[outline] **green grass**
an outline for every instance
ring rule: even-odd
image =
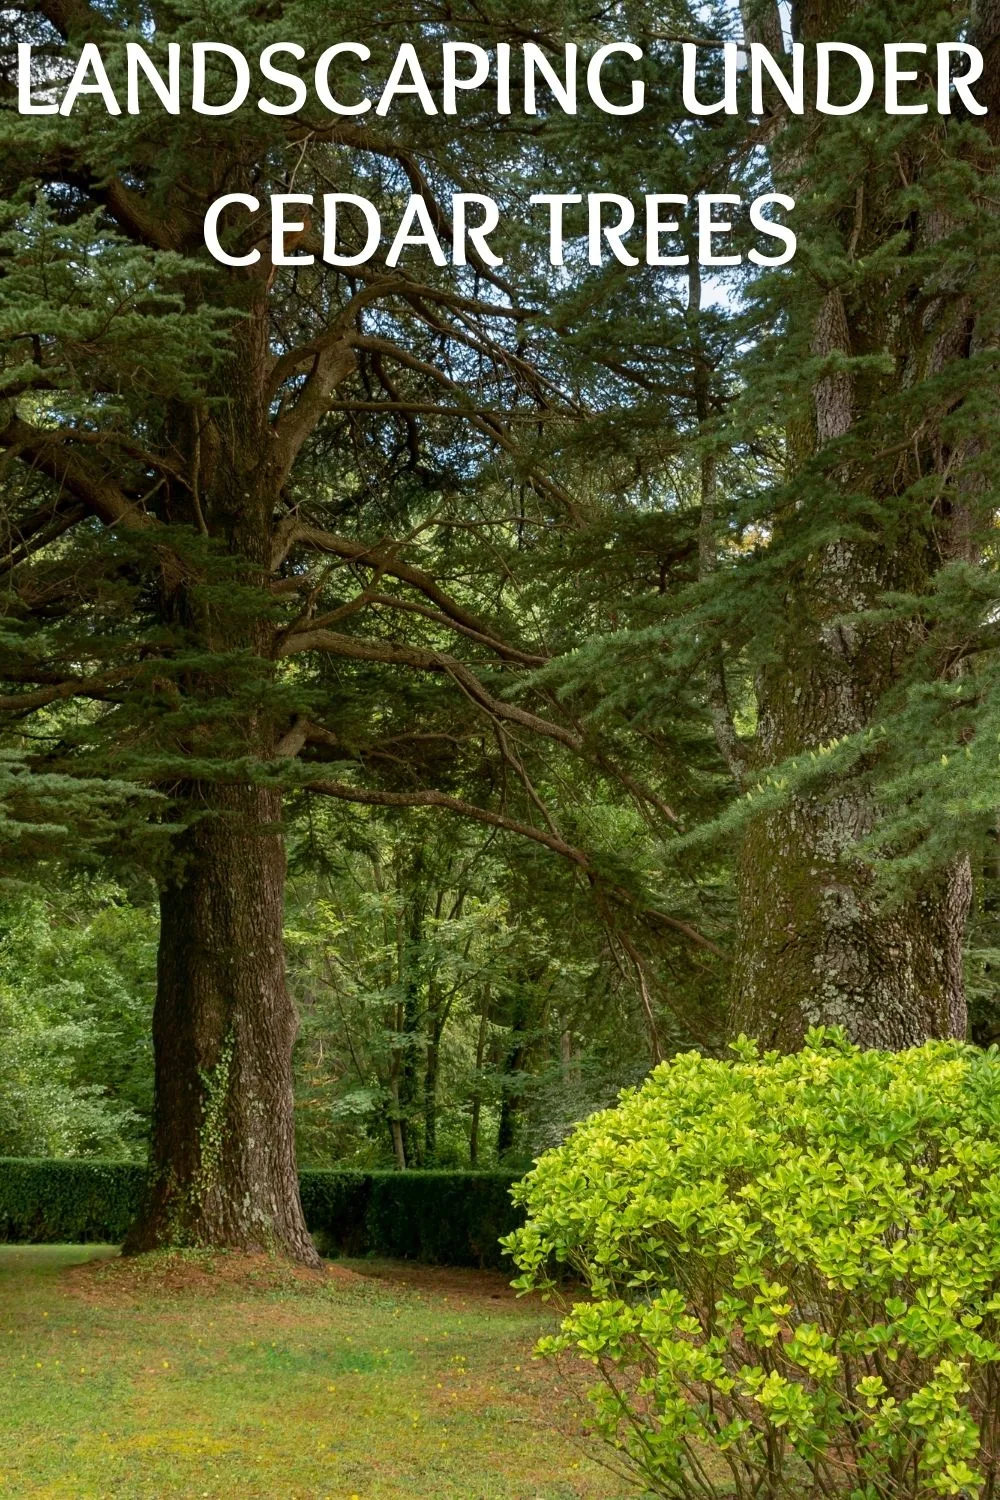
[[[580,1432],[580,1407],[531,1356],[532,1341],[552,1322],[547,1310],[511,1300],[499,1276],[350,1263],[361,1276],[298,1281],[261,1261],[248,1265],[199,1256],[124,1263],[99,1247],[0,1247],[0,1497],[62,1497],[71,1500],[161,1500],[165,1497],[238,1497],[242,1500],[621,1500],[635,1491],[596,1463]]]

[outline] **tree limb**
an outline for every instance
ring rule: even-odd
[[[411,586],[436,605],[444,616],[464,631],[489,643],[496,652],[529,665],[542,665],[545,659],[521,652],[501,641],[486,623],[467,610],[442,588],[431,575],[419,567],[401,561],[397,555],[401,542],[386,540],[370,546],[311,525],[291,516],[279,524],[275,534],[271,562],[271,572],[275,572],[298,545],[338,557],[367,568],[379,575],[392,577]]]
[[[581,741],[567,729],[519,707],[494,697],[476,675],[462,662],[446,653],[405,645],[346,635],[323,629],[304,630],[279,643],[277,655],[281,658],[307,651],[318,650],[350,660],[377,662],[448,675],[483,709],[495,719],[509,721],[540,735],[556,740],[578,752],[582,747]]]
[[[139,508],[112,479],[84,460],[68,446],[65,435],[36,428],[14,415],[0,431],[0,446],[13,450],[35,468],[56,482],[62,489],[82,502],[108,525],[120,524],[129,529],[148,529],[156,524],[154,519]]]

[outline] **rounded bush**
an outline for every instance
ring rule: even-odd
[[[527,1223],[505,1241],[522,1273],[515,1285],[552,1295],[559,1263],[581,1279],[589,1295],[567,1309],[560,1335],[542,1340],[538,1352],[550,1357],[584,1356],[602,1377],[589,1393],[595,1428],[627,1459],[650,1494],[685,1497],[806,1495],[896,1497],[994,1490],[1000,1455],[1000,1054],[937,1041],[899,1054],[857,1050],[835,1031],[818,1030],[795,1055],[763,1054],[741,1040],[730,1062],[687,1053],[659,1066],[640,1089],[623,1092],[618,1106],[588,1119],[563,1145],[543,1156],[514,1193],[527,1212]]]

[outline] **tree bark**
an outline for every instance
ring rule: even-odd
[[[965,1037],[966,1021],[962,947],[972,888],[970,865],[964,857],[945,871],[930,872],[903,903],[887,903],[862,846],[884,815],[866,775],[870,767],[864,759],[853,771],[838,773],[749,821],[736,869],[739,912],[730,1021],[730,1031],[758,1037],[766,1046],[789,1050],[800,1046],[810,1025],[839,1025],[861,1046],[901,1049],[933,1037]],[[877,726],[881,705],[896,685],[913,645],[898,626],[874,627],[845,623],[846,617],[877,608],[886,591],[916,591],[924,587],[926,560],[917,555],[926,542],[919,535],[863,544],[836,542],[823,547],[787,602],[776,661],[761,671],[757,682],[758,728],[755,763],[761,771]],[[853,394],[829,381],[816,390],[817,429],[849,410]]]
[[[488,983],[484,988],[482,995],[477,1041],[471,1115],[469,1145],[469,1157],[470,1167],[474,1168],[478,1165],[480,1125],[483,1099],[484,1067],[491,1001],[491,991]]]
[[[420,1118],[423,1102],[420,1080],[420,1055],[425,1049],[422,985],[419,970],[422,941],[422,913],[417,895],[417,909],[412,912],[401,952],[399,980],[404,996],[401,1008],[400,1067],[398,1098],[406,1164],[419,1169],[424,1165],[423,1150],[424,1132]]]
[[[430,1022],[430,1033],[427,1040],[424,1085],[424,1139],[423,1164],[428,1167],[436,1166],[437,1156],[438,1085],[439,1080],[441,1027],[440,1018],[435,1015]]]
[[[730,1031],[758,1037],[765,1046],[794,1050],[812,1025],[839,1025],[858,1045],[899,1050],[930,1038],[965,1037],[966,1019],[962,947],[972,888],[970,862],[962,858],[945,871],[928,873],[908,900],[887,904],[862,845],[885,815],[865,775],[870,768],[864,760],[854,771],[835,773],[809,790],[750,820],[736,867],[739,909]],[[922,537],[897,538],[894,550],[874,538],[871,545],[839,542],[825,546],[787,606],[779,660],[761,671],[757,684],[759,723],[756,754],[761,769],[809,753],[873,726],[912,646],[898,627],[844,623],[849,614],[877,607],[885,591],[920,588],[925,566]],[[842,397],[818,390],[819,427]]]
[[[839,1025],[858,1045],[899,1050],[934,1037],[964,1037],[967,1028],[961,951],[973,883],[967,859],[931,883],[914,899],[885,911],[876,900],[870,868],[851,850],[858,836],[868,831],[878,811],[861,796],[847,794],[823,804],[797,799],[786,809],[755,820],[746,837],[738,866],[740,906],[731,1031],[757,1037],[765,1047],[788,1051],[800,1047],[810,1026]]]
[[[281,813],[280,792],[252,787],[199,787],[192,792],[206,807],[180,840],[178,868],[162,892],[157,996],[154,1013],[155,1100],[149,1198],[124,1247],[129,1254],[177,1244],[283,1254],[305,1264],[319,1264],[301,1209],[295,1155],[291,1058],[297,1020],[285,979],[283,936],[284,847],[278,825]]]

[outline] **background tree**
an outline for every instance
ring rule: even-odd
[[[703,803],[667,856],[677,862],[714,847],[723,868],[735,847],[738,923],[722,940],[734,955],[729,1027],[783,1048],[797,1047],[810,1023],[837,1022],[862,1044],[901,1047],[929,1036],[966,1034],[963,950],[971,895],[970,864],[994,845],[995,508],[996,183],[994,78],[978,92],[990,115],[937,117],[934,79],[926,73],[906,98],[929,104],[928,114],[885,118],[875,109],[845,118],[783,113],[775,90],[761,119],[749,118],[748,79],[742,78],[741,113],[717,131],[700,123],[680,135],[688,171],[702,162],[714,186],[765,169],[772,184],[796,196],[797,259],[781,271],[731,270],[722,284],[694,271],[677,293],[682,316],[662,322],[663,285],[631,305],[639,350],[668,328],[674,334],[667,377],[627,367],[653,428],[658,416],[675,452],[644,448],[648,485],[697,549],[671,570],[659,609],[592,640],[576,661],[585,680],[616,684],[602,707],[676,737],[685,693],[712,734],[728,778],[724,813]],[[880,58],[885,43],[919,39],[928,46],[971,34],[989,59],[997,52],[994,8],[879,6],[804,4],[789,8],[789,40],[846,40]],[[688,18],[699,47],[701,98],[722,97],[722,38],[736,35],[781,49],[781,11],[750,3],[742,17],[728,5]],[[605,142],[605,150],[649,166],[647,136]],[[622,325],[607,287],[598,286],[612,344]],[[847,71],[834,83],[850,98],[855,80]],[[627,403],[618,417],[636,435]]]
[[[596,1102],[610,1099],[626,1077],[640,1078],[652,1060],[651,1038],[633,972],[618,970],[593,902],[568,872],[541,892],[531,888],[521,845],[470,825],[441,823],[433,813],[357,816],[328,813],[340,826],[330,842],[334,854],[321,874],[303,860],[304,851],[294,839],[287,945],[292,989],[303,1019],[297,1050],[299,1160],[328,1166],[341,1162],[466,1166],[525,1160],[546,1141],[557,1138]]]
[[[155,927],[150,921],[148,903],[133,903],[124,889],[109,882],[66,878],[46,895],[26,888],[3,897],[0,945],[0,1155],[141,1157],[145,1153],[152,1100],[152,1066],[149,1022],[155,978]]]

